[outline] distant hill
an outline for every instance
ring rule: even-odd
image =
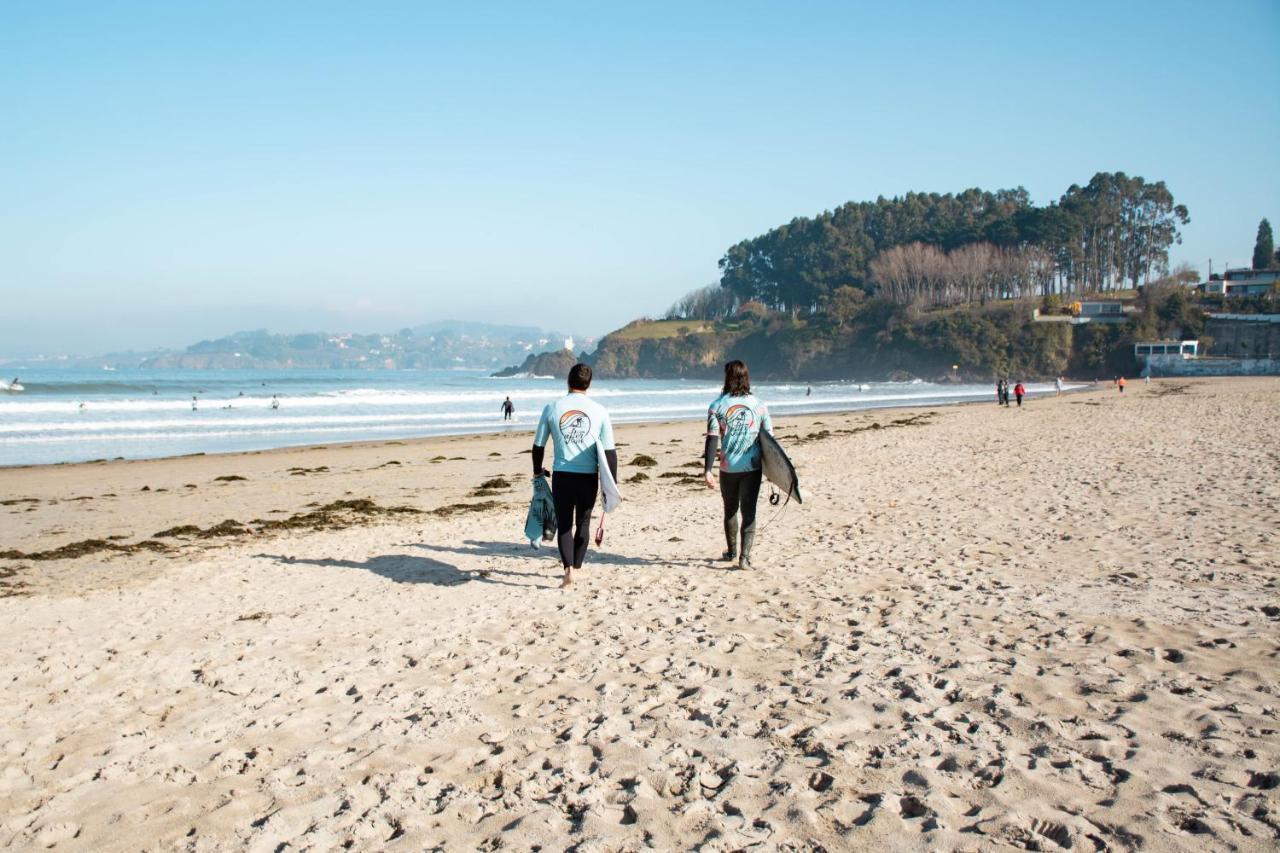
[[[571,336],[527,326],[512,326],[463,321],[439,321],[388,333],[364,334],[322,331],[283,335],[263,330],[240,331],[220,338],[200,341],[182,349],[164,349],[138,353],[117,353],[100,356],[59,359],[55,363],[72,368],[224,369],[229,368],[272,369],[439,369],[460,368],[490,370],[524,359],[527,355],[563,345]],[[12,364],[31,365],[31,359]]]

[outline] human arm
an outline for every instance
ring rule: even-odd
[[[618,477],[618,461],[616,449],[607,449],[605,455],[610,473],[616,483]]]
[[[715,480],[713,474],[713,470],[716,460],[719,439],[718,435],[709,434],[705,437],[704,452],[704,479],[708,488],[715,488]]]
[[[548,418],[550,407],[548,406],[543,412],[535,431],[532,450],[533,476],[544,476],[546,472],[543,466],[545,457],[545,447],[550,436],[550,430]]]

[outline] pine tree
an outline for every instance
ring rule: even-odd
[[[1253,255],[1252,265],[1253,269],[1264,269],[1269,268],[1276,258],[1276,251],[1271,226],[1265,217],[1259,224]]]

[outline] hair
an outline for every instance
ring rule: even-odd
[[[588,389],[592,381],[593,375],[591,367],[584,363],[578,363],[573,366],[568,374],[568,386],[571,390],[584,391]]]
[[[750,393],[750,379],[747,365],[742,360],[733,360],[725,364],[725,378],[723,388],[723,393],[733,396],[744,396]]]

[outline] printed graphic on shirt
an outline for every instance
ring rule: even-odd
[[[571,410],[564,413],[559,419],[559,428],[563,439],[567,444],[584,445],[588,443],[588,437],[592,435],[592,423],[590,417],[584,412],[580,410]]]

